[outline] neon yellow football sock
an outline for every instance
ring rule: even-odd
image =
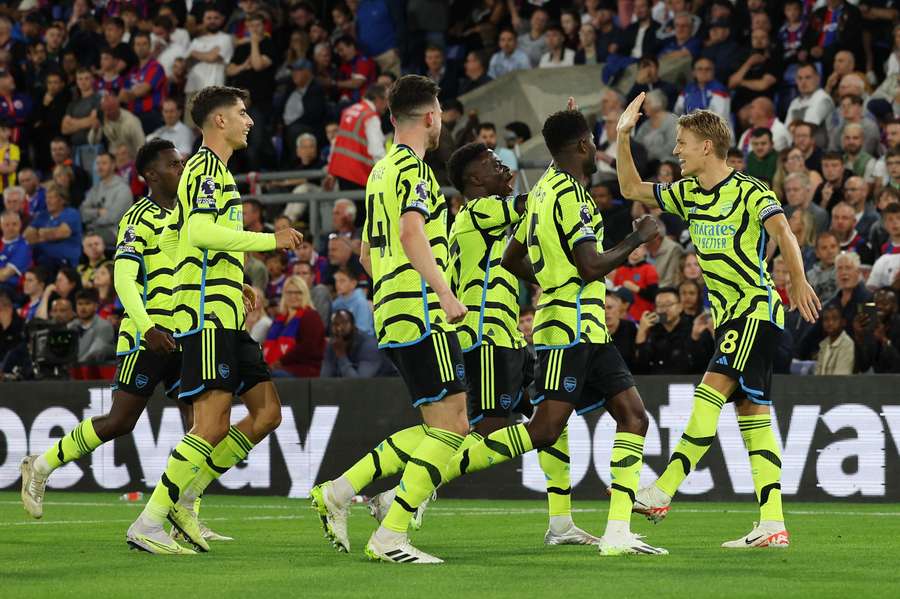
[[[614,439],[610,465],[610,473],[612,478],[610,508],[607,520],[614,520],[630,522],[632,509],[639,481],[643,455],[644,437],[636,434],[624,432],[617,432]]]
[[[784,521],[780,481],[782,465],[780,451],[772,430],[770,413],[757,415],[738,416],[739,427],[749,454],[756,496],[760,506],[760,521]]]
[[[167,466],[143,511],[143,515],[153,522],[160,524],[164,522],[169,512],[197,475],[213,451],[213,447],[205,440],[197,435],[186,434],[173,450],[168,461]]]
[[[538,450],[538,456],[540,465],[546,480],[549,516],[571,516],[571,497],[570,462],[568,440],[568,427],[566,427],[554,445]]]
[[[426,426],[418,425],[394,433],[381,442],[367,454],[352,466],[342,475],[352,485],[354,492],[359,492],[375,480],[393,475],[403,471],[411,455],[425,437]]]
[[[94,430],[92,419],[84,419],[53,446],[47,449],[43,455],[51,472],[65,464],[80,458],[91,453],[103,443]]]
[[[452,480],[464,474],[483,470],[494,465],[506,462],[533,449],[532,441],[524,424],[518,424],[495,431],[479,442],[453,456],[443,471],[444,481]]]
[[[199,513],[199,502],[208,485],[230,469],[245,459],[254,446],[247,436],[235,426],[231,426],[226,436],[212,451],[209,457],[205,460],[196,476],[182,495],[181,502],[185,505],[193,505],[195,512]]]

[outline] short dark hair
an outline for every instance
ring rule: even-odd
[[[249,22],[250,21],[260,21],[265,22],[267,18],[263,12],[259,11],[254,11],[245,16],[245,21]]]
[[[85,288],[78,290],[75,294],[75,298],[76,302],[82,300],[89,301],[95,303],[99,303],[99,291],[95,288]]]
[[[146,143],[139,148],[135,161],[135,168],[138,173],[146,178],[146,173],[151,166],[159,157],[162,152],[175,149],[174,145],[171,141],[160,138],[156,138]]]
[[[825,230],[821,232],[816,236],[816,246],[823,238],[830,237],[838,241],[837,237],[835,233],[829,230]]]
[[[110,24],[115,25],[121,29],[125,30],[125,25],[124,21],[121,17],[115,16],[106,18],[103,22],[103,26]]]
[[[334,311],[331,316],[332,321],[336,315],[342,314],[346,315],[352,324],[355,325],[355,318],[352,312],[346,309],[342,308]]]
[[[440,87],[433,81],[427,77],[416,75],[407,75],[402,77],[392,86],[388,99],[391,115],[398,120],[409,118],[415,110],[427,104],[432,104],[440,92]]]
[[[487,146],[483,143],[477,142],[473,142],[462,146],[455,151],[448,160],[447,165],[448,174],[452,184],[462,193],[466,185],[465,175],[468,165],[488,150]]]
[[[358,282],[360,278],[359,273],[348,265],[344,265],[339,267],[336,272],[344,275],[353,280]]]
[[[348,45],[357,48],[357,43],[355,39],[351,36],[347,35],[343,35],[334,42],[334,46],[341,44]]]
[[[816,125],[812,123],[806,121],[798,120],[791,124],[794,130],[798,127],[804,127],[808,128],[810,135],[813,135],[816,129]]]
[[[676,287],[669,286],[667,287],[662,287],[657,290],[655,297],[657,297],[662,294],[666,293],[673,294],[676,298],[680,298],[678,290]]]
[[[263,204],[258,199],[254,198],[242,198],[242,204],[249,204],[253,206],[262,214],[263,210]]]
[[[823,161],[827,160],[844,162],[844,157],[840,152],[834,151],[827,151],[822,154],[821,160]]]
[[[171,33],[175,28],[175,24],[172,18],[166,15],[162,15],[155,18],[153,22],[154,26],[158,26]]]
[[[288,259],[287,254],[283,251],[275,251],[268,253],[265,257],[266,262],[271,259],[277,259],[284,268],[288,265]]]
[[[131,45],[133,46],[136,39],[140,37],[146,38],[149,42],[151,40],[151,36],[149,32],[137,29],[131,35]]]
[[[565,110],[551,114],[546,120],[542,129],[542,134],[547,148],[554,157],[568,145],[578,140],[591,131],[583,114],[576,110]]]
[[[895,202],[887,205],[882,211],[882,215],[885,216],[888,214],[895,214],[900,213],[900,204]]]
[[[768,137],[770,141],[773,141],[773,136],[771,131],[769,128],[761,127],[755,127],[751,132],[750,138],[757,138],[761,137],[766,136]]]
[[[742,151],[736,148],[730,148],[726,153],[726,158],[737,158],[744,159],[744,155]]]
[[[556,21],[551,21],[546,27],[545,31],[549,32],[550,31],[556,31],[564,35],[566,35],[560,23]]]
[[[496,133],[496,127],[494,123],[490,122],[480,122],[477,129],[479,132],[483,130],[488,130],[492,131]]]
[[[192,102],[190,110],[191,117],[196,125],[201,128],[210,114],[217,109],[228,106],[233,106],[239,101],[246,102],[249,98],[249,94],[246,90],[234,87],[220,86],[210,86],[203,89],[197,93]]]
[[[384,86],[379,84],[373,84],[368,87],[364,96],[367,100],[383,99],[387,97],[387,92]]]
[[[853,104],[861,106],[864,104],[863,98],[858,95],[844,95],[840,100],[841,103],[847,98]]]
[[[30,272],[44,285],[48,284],[49,276],[49,272],[45,266],[39,265],[34,265],[26,270],[26,273]]]
[[[898,145],[890,149],[886,152],[886,158],[896,157],[900,156],[900,144],[898,144]]]

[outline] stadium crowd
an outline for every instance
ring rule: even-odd
[[[147,188],[133,166],[136,151],[148,138],[165,137],[187,156],[201,143],[185,111],[186,100],[204,86],[227,84],[250,90],[253,124],[248,149],[237,153],[230,164],[232,172],[326,169],[326,176],[267,183],[268,190],[302,193],[320,189],[358,189],[392,137],[385,94],[400,73],[418,72],[440,83],[443,127],[440,147],[426,156],[441,184],[449,184],[445,164],[454,149],[472,140],[484,141],[514,173],[519,171],[517,147],[532,136],[525,123],[488,124],[464,108],[459,96],[517,70],[603,63],[603,84],[612,85],[632,63],[637,69],[634,85],[625,95],[607,87],[595,126],[598,170],[590,189],[605,222],[605,245],[618,243],[645,208],[620,196],[615,176],[616,122],[627,101],[645,91],[644,118],[631,143],[644,179],[676,184],[681,175],[672,158],[677,115],[706,107],[729,117],[736,137],[728,164],[768,183],[781,199],[801,248],[810,281],[825,306],[820,321],[811,326],[791,312],[775,372],[834,374],[900,371],[900,11],[893,0],[657,0],[461,0],[357,0],[317,2],[209,1],[26,0],[0,8],[0,187],[4,203],[0,249],[0,370],[6,378],[31,378],[35,329],[73,330],[73,360],[81,365],[113,364],[117,326],[124,312],[114,290],[112,256],[120,217]],[[394,374],[375,342],[369,280],[358,259],[365,206],[344,198],[333,203],[331,230],[290,253],[247,254],[245,271],[260,300],[246,322],[276,376],[370,377]],[[666,213],[662,238],[636,250],[609,279],[605,319],[616,344],[635,373],[694,374],[703,371],[714,349],[704,280],[683,221]],[[259,232],[306,226],[302,201],[273,210],[250,198],[242,203],[245,229]],[[520,328],[529,340],[539,290],[522,286]],[[781,300],[788,304],[789,277],[779,256],[769,247],[771,273]],[[674,60],[689,65],[688,84],[679,88],[659,75]],[[75,376],[109,378],[111,369],[73,372]],[[451,219],[462,201],[451,197]]]

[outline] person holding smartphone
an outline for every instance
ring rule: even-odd
[[[678,291],[674,288],[667,287],[658,290],[655,300],[655,310],[644,312],[640,320],[635,340],[635,362],[636,372],[660,374],[700,374],[713,354],[713,338],[710,331],[710,319],[708,314],[702,313],[693,319],[684,314]]]

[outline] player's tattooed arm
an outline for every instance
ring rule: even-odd
[[[597,251],[597,243],[589,238],[583,243],[579,243],[574,247],[573,256],[579,275],[585,282],[602,281],[612,270],[625,263],[630,253],[640,245],[656,238],[659,234],[659,224],[651,215],[645,215],[633,222],[634,231],[612,249],[601,253]]]
[[[534,284],[539,284],[535,276],[532,264],[527,253],[527,247],[513,237],[508,242],[501,261],[501,266],[521,280]]]
[[[656,206],[652,183],[642,181],[635,165],[631,151],[630,138],[640,116],[640,108],[645,96],[645,92],[641,92],[629,105],[620,117],[617,126],[616,170],[620,189],[624,197],[649,205]]]

